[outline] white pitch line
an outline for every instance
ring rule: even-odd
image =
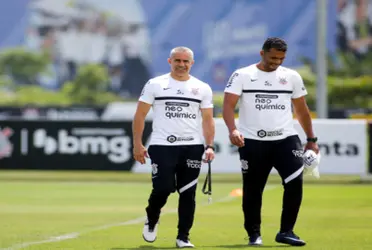
[[[135,225],[136,224],[144,223],[147,217],[143,216],[144,217],[139,217],[134,219],[123,222],[108,224],[81,231],[82,232],[74,232],[62,235],[56,236],[51,237],[47,239],[38,241],[27,242],[16,244],[7,248],[1,248],[0,250],[16,250],[24,248],[35,245],[39,245],[48,243],[59,242],[71,239],[77,238],[83,234],[104,230],[119,226]],[[204,202],[198,206],[207,206],[211,205],[215,203],[222,203],[232,201],[238,197],[228,196],[224,197],[212,202],[213,203]],[[178,209],[168,209],[161,214],[163,215],[177,213]],[[277,185],[268,185],[264,190],[269,190],[274,189]]]

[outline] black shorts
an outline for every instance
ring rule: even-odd
[[[174,146],[152,145],[148,148],[148,152],[151,159],[153,189],[158,191],[173,192],[177,191],[181,193],[187,190],[195,191],[202,163],[202,158],[204,151],[204,145],[190,145]]]
[[[262,141],[250,139],[245,139],[245,146],[240,148],[239,147],[239,152],[241,164],[241,168],[243,175],[247,174],[258,177],[261,176],[263,177],[269,174],[273,167],[277,170],[284,183],[287,183],[301,175],[303,170],[303,162],[302,158],[303,148],[300,140],[297,135],[293,135],[281,140],[273,141]]]

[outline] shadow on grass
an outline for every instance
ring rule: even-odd
[[[198,246],[201,248],[209,248],[213,249],[218,248],[232,249],[255,248],[290,248],[293,246],[283,245],[268,245],[254,246],[250,246],[246,244],[233,244],[231,245],[224,245],[204,246]],[[142,245],[142,246],[131,248],[121,248],[123,247],[112,248],[109,250],[137,250],[141,249],[146,250],[167,249],[179,249],[175,247],[162,247],[150,246]],[[197,245],[196,250],[198,247]]]
[[[141,245],[143,246],[134,247],[130,248],[122,247],[111,248],[110,250],[141,250],[139,249],[148,250],[165,249],[179,249],[175,247],[159,247],[153,246]]]
[[[256,246],[252,246],[245,244],[233,244],[231,245],[223,245],[207,246],[203,246],[203,248],[220,248],[231,249],[248,248],[287,248],[292,246],[282,245],[266,245]]]

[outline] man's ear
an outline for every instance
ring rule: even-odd
[[[264,51],[262,49],[260,52],[260,56],[263,57],[264,55]]]
[[[168,60],[167,60],[170,65],[171,63],[171,59],[169,57]]]

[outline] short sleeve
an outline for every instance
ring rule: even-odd
[[[292,77],[293,88],[292,99],[300,98],[301,97],[307,95],[307,91],[304,85],[304,83],[302,78],[298,72],[294,72],[293,76]]]
[[[150,104],[153,104],[155,98],[154,89],[154,84],[150,84],[150,81],[144,85],[144,86],[140,95],[139,100],[140,101]]]
[[[244,76],[236,71],[230,76],[230,77],[224,91],[226,93],[230,93],[241,96],[243,90],[243,86],[244,80],[243,81]]]
[[[213,93],[211,88],[208,84],[206,88],[205,87],[205,92],[202,98],[200,107],[203,108],[213,108]]]

